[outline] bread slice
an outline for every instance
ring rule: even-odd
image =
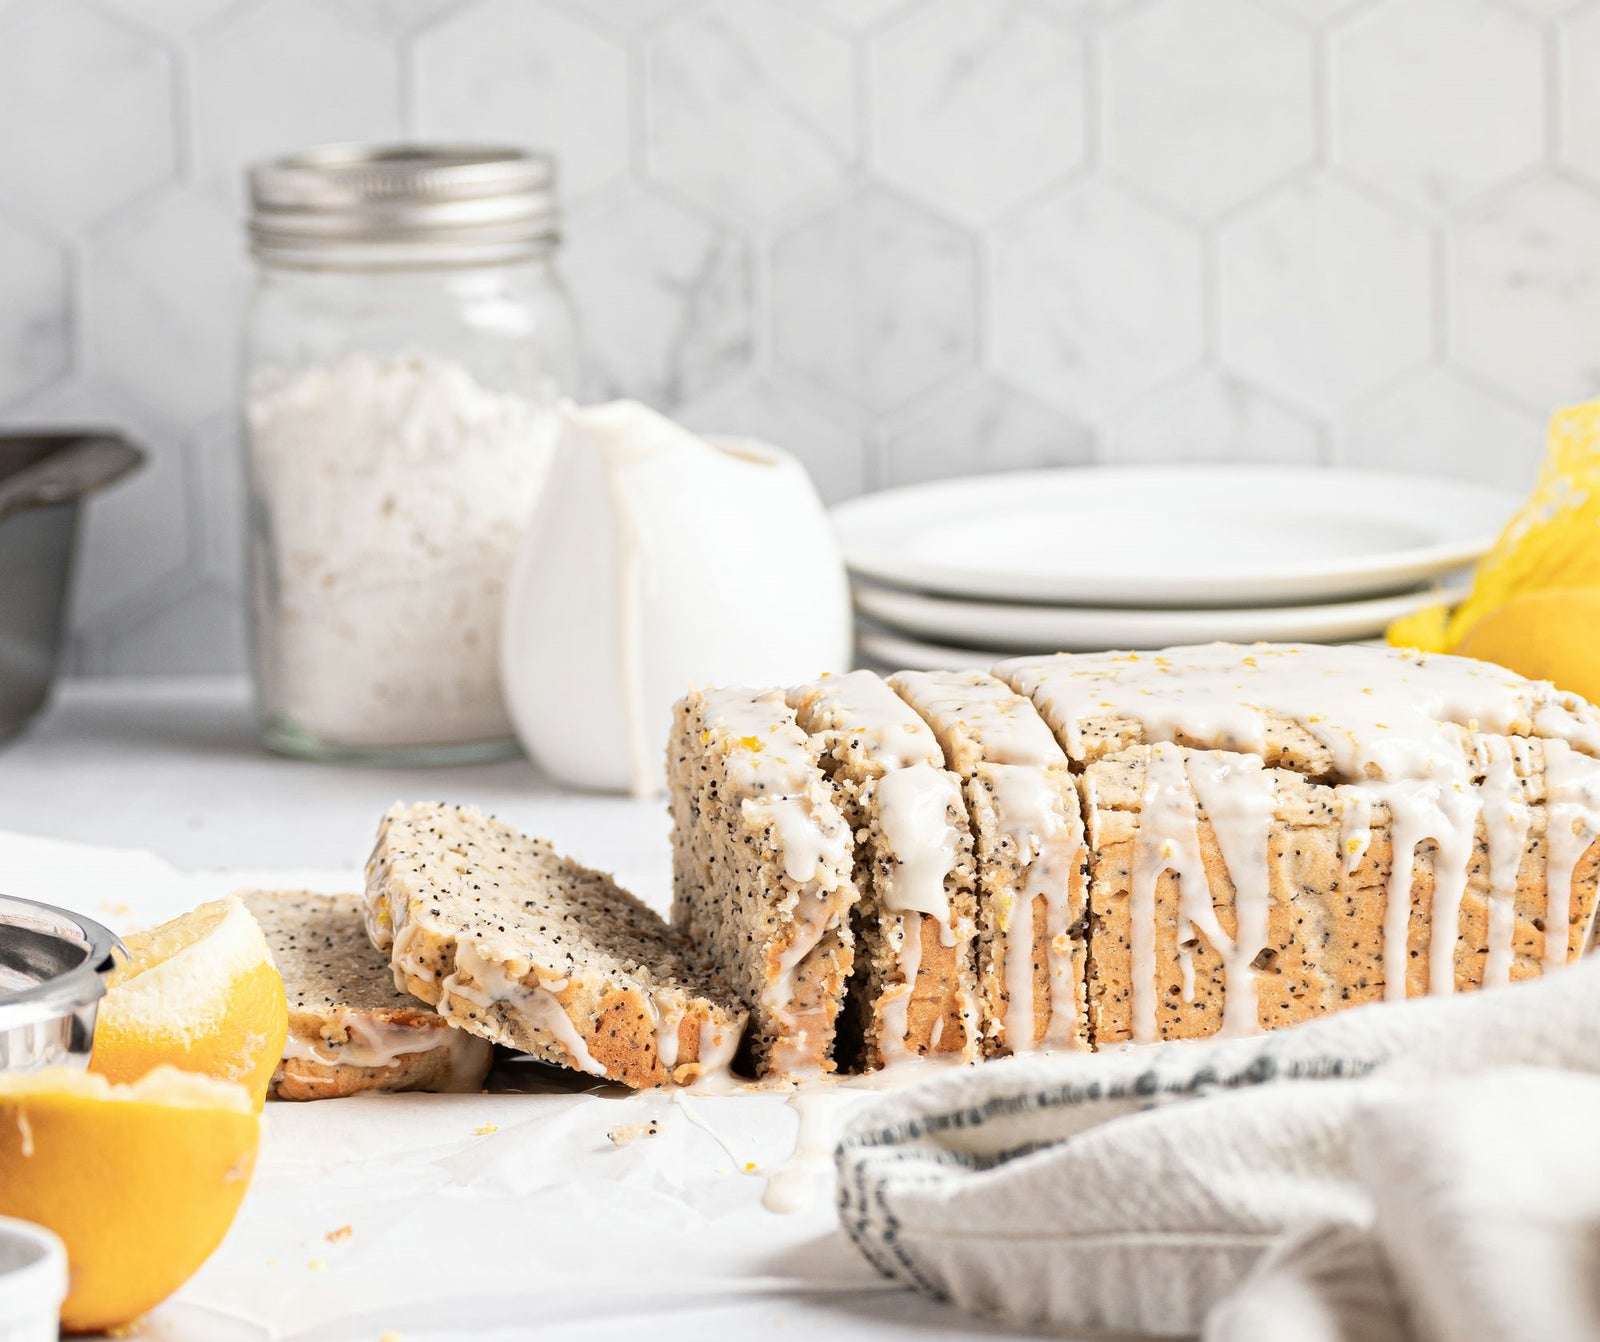
[[[453,1027],[416,999],[396,989],[388,958],[373,948],[364,930],[362,898],[355,894],[326,895],[296,890],[242,891],[240,897],[262,928],[284,983],[289,1008],[289,1033],[282,1058],[268,1093],[282,1100],[315,1100],[371,1091],[469,1092],[480,1089],[492,1063],[492,1045]]]
[[[675,708],[667,764],[673,821],[674,925],[728,974],[751,1019],[750,1064],[763,1077],[799,1077],[833,1070],[836,1027],[853,961],[852,909],[856,902],[851,831],[819,766],[817,754],[780,690],[757,691],[731,688],[690,692]]]
[[[889,681],[896,691],[933,729],[949,766],[963,781],[979,871],[977,971],[988,1053],[1024,1054],[1042,1048],[1088,1048],[1085,1009],[1087,933],[1087,851],[1075,780],[1065,755],[1029,700],[982,672],[905,672]]]
[[[879,676],[860,670],[789,691],[800,727],[811,735],[856,841],[854,879],[861,898],[855,907],[856,963],[849,994],[857,1002],[863,1065],[870,1070],[909,1056],[946,1055],[965,1061],[975,1059],[980,1036],[975,974],[976,902],[971,835],[959,776],[945,769],[943,754],[931,729]]]
[[[728,1066],[739,1043],[746,1015],[704,959],[658,915],[606,876],[558,855],[553,848],[475,809],[428,803],[393,807],[383,818],[367,869],[366,920],[372,943],[390,956],[396,983],[437,1008],[442,1018],[481,1038],[636,1088],[687,1083]]]

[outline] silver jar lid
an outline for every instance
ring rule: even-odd
[[[555,163],[549,155],[516,149],[476,145],[413,145],[331,144],[253,166],[249,174],[252,252],[267,262],[310,267],[393,267],[482,263],[539,253],[553,248],[559,238]]]

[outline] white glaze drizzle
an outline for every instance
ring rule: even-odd
[[[1480,800],[1478,792],[1466,782],[1402,779],[1366,785],[1375,800],[1388,805],[1393,858],[1385,894],[1383,961],[1386,1001],[1405,1000],[1408,991],[1409,925],[1417,846],[1431,840],[1435,846],[1432,899],[1429,916],[1430,948],[1427,992],[1443,996],[1454,992],[1454,956],[1459,934],[1459,912],[1471,865]]]
[[[875,674],[862,671],[826,678],[800,693],[808,703],[824,705],[848,724],[848,736],[859,739],[865,766],[879,773],[862,787],[862,806],[875,811],[891,868],[876,875],[876,892],[885,915],[900,915],[888,935],[897,948],[898,981],[882,995],[878,1009],[883,1028],[878,1043],[886,1065],[915,1055],[908,1049],[909,1009],[922,956],[921,914],[937,920],[943,945],[954,946],[958,938],[946,885],[960,858],[961,836],[950,820],[965,814],[958,777],[944,768],[943,754],[930,727]]]
[[[1532,808],[1527,799],[1522,774],[1527,758],[1527,742],[1516,738],[1486,737],[1478,744],[1485,775],[1481,785],[1482,807],[1488,846],[1489,879],[1486,952],[1483,974],[1484,987],[1510,982],[1514,957],[1515,905],[1519,872],[1531,827]]]
[[[1023,875],[1013,907],[1003,911],[1007,1005],[999,1036],[1015,1055],[1073,1044],[1077,1023],[1077,1006],[1072,984],[1070,891],[1084,859],[1084,832],[1081,815],[1063,797],[1075,794],[1072,784],[1061,785],[1067,762],[1051,730],[1029,702],[996,677],[965,673],[901,673],[895,684],[929,720],[960,722],[981,745],[983,761],[977,780],[991,783],[996,826],[1015,843]],[[1044,1035],[1036,1042],[1036,1008],[1033,976],[1035,899],[1046,899],[1046,960],[1051,991],[1050,1013]]]
[[[862,1098],[836,1088],[814,1090],[798,1090],[789,1096],[787,1103],[796,1111],[798,1118],[795,1142],[790,1156],[767,1173],[767,1185],[762,1201],[767,1210],[782,1214],[795,1214],[807,1210],[814,1202],[817,1181],[831,1166],[836,1137],[837,1117],[842,1111]]]
[[[283,1054],[285,1060],[314,1063],[329,1067],[386,1068],[407,1056],[446,1047],[452,1049],[452,1058],[462,1051],[481,1052],[490,1045],[442,1021],[423,1025],[388,1022],[349,1008],[335,1008],[312,1036],[290,1032],[286,1039]],[[343,1035],[342,1040],[331,1035]]]
[[[456,947],[454,972],[441,982],[441,1007],[452,998],[462,999],[484,1012],[502,1002],[520,1016],[528,1029],[549,1035],[568,1055],[573,1067],[596,1076],[607,1076],[605,1066],[592,1056],[582,1036],[556,995],[567,987],[566,979],[538,979],[537,969],[529,970],[537,982],[530,984],[511,975],[504,966],[485,959],[472,945],[461,941]],[[463,982],[463,975],[472,982]]]
[[[709,1015],[702,1022],[699,1033],[697,1057],[697,1079],[704,1079],[727,1074],[737,1051],[741,1038],[741,1031],[733,1026],[720,1024]]]
[[[669,1073],[676,1067],[679,1053],[679,1031],[684,1013],[682,1003],[669,1003],[664,1007],[651,995],[647,995],[645,1001],[655,1030],[657,1055],[662,1067]]]
[[[960,835],[949,821],[953,804],[960,815],[959,785],[954,776],[940,767],[920,762],[893,770],[871,785],[871,795],[876,798],[880,825],[895,864],[879,884],[884,906],[893,912],[917,912],[938,920],[944,945],[954,945],[955,938],[946,883],[959,858]]]
[[[1371,844],[1371,795],[1359,785],[1342,784],[1335,787],[1335,795],[1340,803],[1341,843],[1340,849],[1346,874],[1352,874],[1358,869]]]
[[[1228,756],[1219,752],[1190,753],[1187,761],[1189,781],[1211,825],[1234,890],[1235,934],[1229,943],[1216,947],[1223,956],[1226,976],[1223,1017],[1220,1033],[1225,1036],[1250,1035],[1260,1032],[1256,960],[1267,947],[1271,900],[1269,862],[1270,843],[1278,808],[1277,775],[1254,756]]]

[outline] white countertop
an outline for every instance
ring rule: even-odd
[[[70,680],[59,685],[53,704],[18,738],[0,749],[0,825],[10,829],[84,842],[149,849],[179,868],[311,869],[360,871],[382,812],[397,799],[473,803],[641,886],[640,895],[654,900],[665,896],[667,815],[664,802],[563,792],[526,760],[426,769],[365,767],[294,760],[270,754],[256,740],[246,680],[234,677],[193,678]]]
[[[197,1277],[149,1320],[144,1332],[165,1342],[365,1342],[392,1328],[409,1342],[636,1336],[658,1342],[727,1338],[973,1339],[1012,1335],[882,1283],[843,1241],[831,1212],[831,1180],[805,1215],[784,1217],[760,1209],[760,1180],[741,1176],[726,1151],[776,1161],[795,1120],[778,1094],[700,1101],[734,1138],[712,1140],[696,1121],[670,1122],[661,1143],[609,1154],[605,1126],[638,1111],[666,1115],[672,1096],[651,1092],[619,1098],[565,1095],[397,1096],[271,1107],[254,1185],[230,1236]],[[14,841],[12,867],[0,861],[0,887],[97,911],[122,894],[138,909],[194,903],[253,874],[321,873],[321,886],[356,881],[382,811],[396,799],[436,799],[480,805],[606,869],[663,909],[669,899],[665,804],[561,792],[524,760],[433,770],[356,768],[279,759],[257,745],[242,679],[66,682],[50,710],[0,753],[0,830],[153,853],[189,878],[156,864]],[[321,1232],[349,1220],[359,1231],[336,1261]],[[423,1185],[410,1195],[372,1167],[396,1163]],[[494,1216],[496,1230],[473,1241],[473,1217]],[[474,1136],[490,1113],[496,1137]],[[329,1262],[312,1273],[309,1254]]]

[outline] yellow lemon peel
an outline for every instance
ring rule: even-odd
[[[60,1236],[67,1248],[72,1283],[60,1317],[66,1332],[100,1331],[124,1326],[165,1299],[197,1270],[225,1235],[248,1186],[259,1142],[260,1122],[251,1096],[241,1085],[161,1066],[130,1085],[114,1085],[102,1076],[66,1068],[0,1075],[0,1214],[41,1223]]]

